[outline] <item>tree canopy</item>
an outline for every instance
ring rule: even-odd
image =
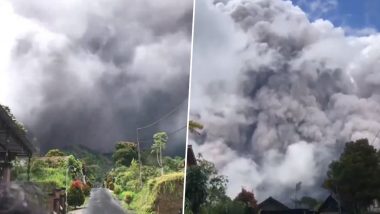
[[[237,201],[239,201],[243,203],[248,207],[252,208],[256,208],[257,206],[257,200],[256,200],[253,192],[248,191],[243,188],[242,187],[242,191],[238,194],[234,200]]]
[[[154,142],[151,148],[152,153],[156,153],[157,161],[157,162],[161,169],[161,173],[163,176],[164,172],[162,155],[163,151],[165,148],[168,140],[168,136],[166,132],[159,132],[153,135],[153,140]]]
[[[360,213],[368,207],[373,201],[375,199],[379,198],[380,180],[379,178],[380,174],[379,153],[373,146],[369,144],[367,139],[361,139],[354,142],[350,142],[346,143],[344,150],[339,159],[333,162],[329,165],[329,169],[327,173],[327,178],[324,183],[324,187],[335,193],[345,206],[354,213]]]
[[[116,165],[119,165],[130,166],[131,163],[133,159],[137,160],[138,156],[138,152],[137,147],[135,143],[122,141],[120,142],[118,142],[115,147],[115,151],[112,157]]]
[[[199,213],[202,205],[205,206],[212,206],[228,199],[226,195],[226,186],[228,181],[225,176],[219,175],[217,170],[214,164],[206,160],[199,156],[198,160],[198,164],[187,168],[186,187],[186,198],[188,202],[187,205],[189,206],[193,213]]]

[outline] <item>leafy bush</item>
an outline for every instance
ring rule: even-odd
[[[109,183],[108,189],[109,188],[110,190],[114,190],[115,186],[114,183]]]
[[[184,169],[184,162],[185,162],[183,158],[179,157],[172,158],[170,157],[164,157],[164,161],[165,171],[172,172],[176,172],[180,171]]]
[[[67,166],[70,170],[73,180],[74,179],[79,176],[81,176],[82,166],[82,165],[81,161],[76,159],[73,155],[70,155],[68,158]]]
[[[114,189],[113,191],[115,192],[113,193],[117,195],[121,193],[121,189],[120,186],[116,185],[115,184]]]
[[[77,206],[81,206],[84,202],[85,200],[85,196],[81,188],[77,188],[76,186],[72,184],[68,191],[67,196],[67,202],[69,206],[74,206],[76,208]]]
[[[38,176],[42,176],[44,171],[42,170],[47,167],[48,167],[47,163],[45,161],[41,160],[37,160],[39,159],[35,160],[34,160],[31,165],[31,173],[34,174]]]
[[[127,191],[125,194],[124,199],[125,203],[127,203],[129,205],[132,201],[135,195],[135,193],[130,191]]]
[[[82,189],[83,188],[83,184],[80,180],[76,180],[72,182],[71,187],[73,188]]]

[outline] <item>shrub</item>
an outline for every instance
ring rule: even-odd
[[[83,184],[80,180],[76,180],[72,182],[71,187],[72,188],[82,189],[83,188]]]
[[[108,188],[113,191],[115,186],[114,183],[112,183],[112,182],[108,184]]]
[[[114,189],[113,191],[115,192],[113,193],[117,195],[121,193],[121,189],[120,186],[116,185],[115,184]]]
[[[124,200],[126,204],[127,202],[128,206],[132,201],[135,195],[135,193],[130,191],[127,191],[125,194]]]
[[[76,188],[75,185],[72,185],[69,189],[67,197],[67,202],[69,206],[74,206],[75,209],[77,206],[81,206],[84,202],[85,201],[85,197],[83,192],[81,188]]]
[[[45,161],[41,160],[37,160],[39,159],[35,160],[34,160],[31,165],[31,170],[32,174],[33,174],[37,176],[42,176],[44,171],[44,168],[48,167],[48,166]]]

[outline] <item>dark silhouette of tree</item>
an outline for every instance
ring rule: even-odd
[[[242,191],[235,197],[234,202],[240,202],[245,205],[245,211],[244,213],[248,214],[252,214],[256,213],[257,204],[257,200],[256,200],[253,192],[248,191],[243,188],[242,187]]]
[[[191,210],[194,214],[198,214],[200,210],[201,205],[206,202],[207,196],[207,191],[208,175],[205,171],[201,166],[196,165],[191,167],[187,168],[186,181],[186,193],[185,198],[189,201],[189,205]]]
[[[354,142],[350,142],[346,143],[344,150],[340,157],[337,161],[333,161],[329,166],[329,169],[327,173],[327,178],[324,183],[324,187],[335,193],[337,197],[346,208],[354,213],[362,213],[373,201],[373,200],[379,197],[380,183],[379,175],[380,177],[380,159],[378,153],[374,147],[368,143],[368,139],[361,139]]]
[[[214,164],[206,160],[200,156],[197,160],[198,164],[187,168],[186,187],[186,195],[187,206],[190,206],[190,208],[194,214],[198,214],[202,205],[204,206],[206,205],[210,206],[219,203],[229,198],[225,195],[226,189],[227,179],[223,176],[220,175],[219,176]]]

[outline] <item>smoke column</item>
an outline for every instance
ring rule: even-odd
[[[143,126],[157,119],[187,99],[190,58],[190,49],[192,18],[192,1],[188,0],[179,2],[168,0],[158,2],[137,0],[125,1],[87,0],[83,1],[65,0],[52,2],[43,0],[32,1],[22,0],[7,1],[0,2],[0,26],[3,30],[0,42],[0,102],[11,107],[12,111],[20,121],[25,124],[30,133],[37,137],[44,151],[50,148],[81,144],[100,151],[110,151],[118,140],[135,140],[136,128]],[[152,138],[153,133],[159,130],[170,131],[186,125],[187,109],[187,102],[175,114],[150,130],[145,130],[144,137]],[[185,130],[170,137],[168,146],[169,154],[184,155],[185,139]]]
[[[334,26],[331,22],[321,19],[310,21],[305,13],[289,1],[273,0],[232,0],[230,1],[197,1],[195,13],[195,34],[194,43],[191,104],[191,117],[205,125],[206,129],[201,137],[191,139],[195,152],[200,153],[207,159],[215,163],[220,173],[229,177],[227,193],[234,198],[243,186],[254,191],[259,200],[272,196],[284,201],[290,202],[289,194],[293,194],[296,183],[302,181],[302,188],[298,194],[322,198],[326,195],[321,186],[329,163],[338,157],[346,141],[367,138],[375,147],[380,148],[380,139],[373,140],[380,129],[380,76],[377,71],[380,64],[380,34],[372,31],[348,34],[344,28]]]

